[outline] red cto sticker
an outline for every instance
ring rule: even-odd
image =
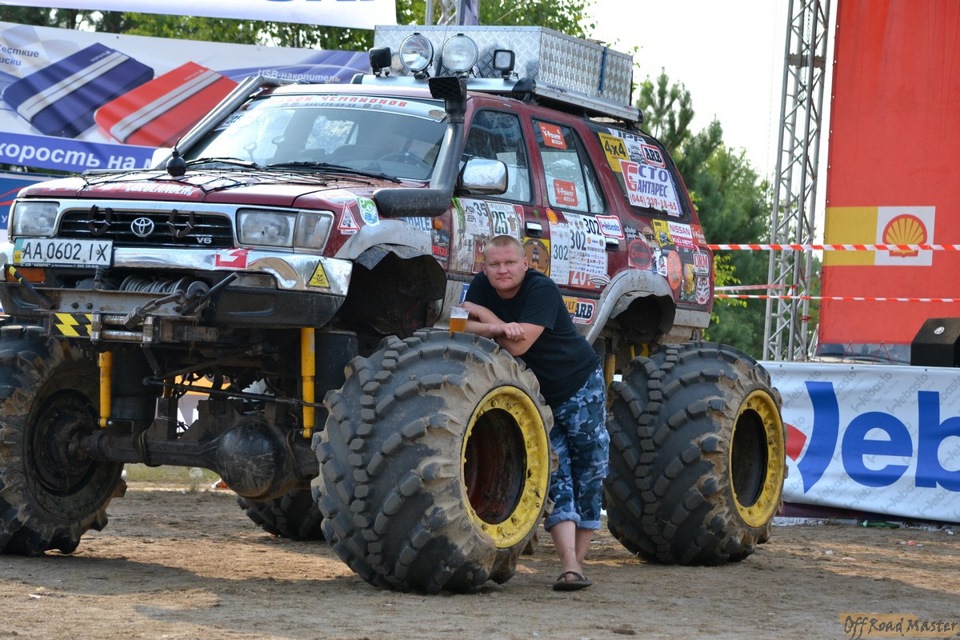
[[[538,124],[545,146],[558,149],[567,149],[561,126],[542,122]]]

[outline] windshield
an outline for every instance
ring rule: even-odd
[[[207,158],[223,161],[233,159],[265,167],[333,169],[340,167],[409,179],[428,180],[432,172],[445,129],[443,108],[439,103],[370,96],[344,95],[274,95],[250,101],[184,154],[185,159],[195,162]]]

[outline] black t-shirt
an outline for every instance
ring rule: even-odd
[[[546,403],[553,408],[567,400],[583,386],[590,374],[600,366],[599,357],[587,341],[575,328],[557,285],[548,277],[533,269],[528,269],[518,292],[513,298],[505,299],[500,297],[482,271],[475,276],[466,294],[466,301],[484,306],[504,322],[530,323],[544,327],[544,331],[521,358],[537,377]]]

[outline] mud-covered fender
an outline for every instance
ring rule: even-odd
[[[589,342],[593,343],[611,318],[615,318],[626,310],[632,302],[639,298],[650,296],[662,298],[667,302],[670,309],[675,311],[675,306],[673,302],[673,294],[665,278],[653,272],[631,269],[617,274],[605,289],[598,303],[597,314],[585,337]]]
[[[443,298],[446,282],[446,275],[443,269],[433,256],[431,233],[399,220],[381,220],[379,224],[363,226],[359,232],[349,238],[337,252],[336,257],[348,260],[371,271],[388,256],[393,255],[416,266],[415,271],[417,280],[421,283],[421,288],[431,300],[438,300]]]
[[[365,225],[345,242],[337,253],[335,257],[356,262],[370,249],[378,246],[387,247],[399,257],[407,259],[422,255],[432,256],[432,239],[430,233],[399,220],[381,220],[375,225]],[[369,263],[360,263],[371,269],[379,260]],[[370,260],[370,256],[363,259]],[[381,260],[384,254],[380,254]]]

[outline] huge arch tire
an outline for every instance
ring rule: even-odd
[[[239,505],[253,522],[272,535],[303,541],[323,540],[322,519],[316,497],[311,489],[296,489],[275,499],[260,501],[238,496],[237,500]]]
[[[771,386],[769,375],[755,360],[731,347],[709,343],[690,343],[661,349],[650,357],[632,360],[621,381],[611,383],[608,426],[611,436],[611,467],[604,486],[609,530],[627,549],[649,560],[664,563],[716,565],[743,559],[769,538],[772,520],[779,506],[785,473],[785,431],[780,412],[781,397]]]
[[[434,593],[441,591],[476,592],[488,579],[502,583],[514,575],[517,558],[534,533],[546,505],[551,461],[548,436],[553,414],[539,400],[539,386],[533,374],[492,341],[469,334],[422,330],[406,340],[386,338],[372,356],[351,361],[343,387],[324,398],[330,413],[324,430],[314,437],[321,471],[316,481],[325,537],[342,560],[370,584],[395,590]]]
[[[75,550],[83,534],[90,529],[101,530],[107,523],[106,506],[113,496],[122,495],[125,485],[121,478],[122,464],[95,461],[77,453],[71,444],[81,435],[97,429],[98,373],[95,357],[67,341],[43,338],[37,331],[17,326],[7,326],[0,330],[0,552],[39,555],[52,548],[68,554]]]

